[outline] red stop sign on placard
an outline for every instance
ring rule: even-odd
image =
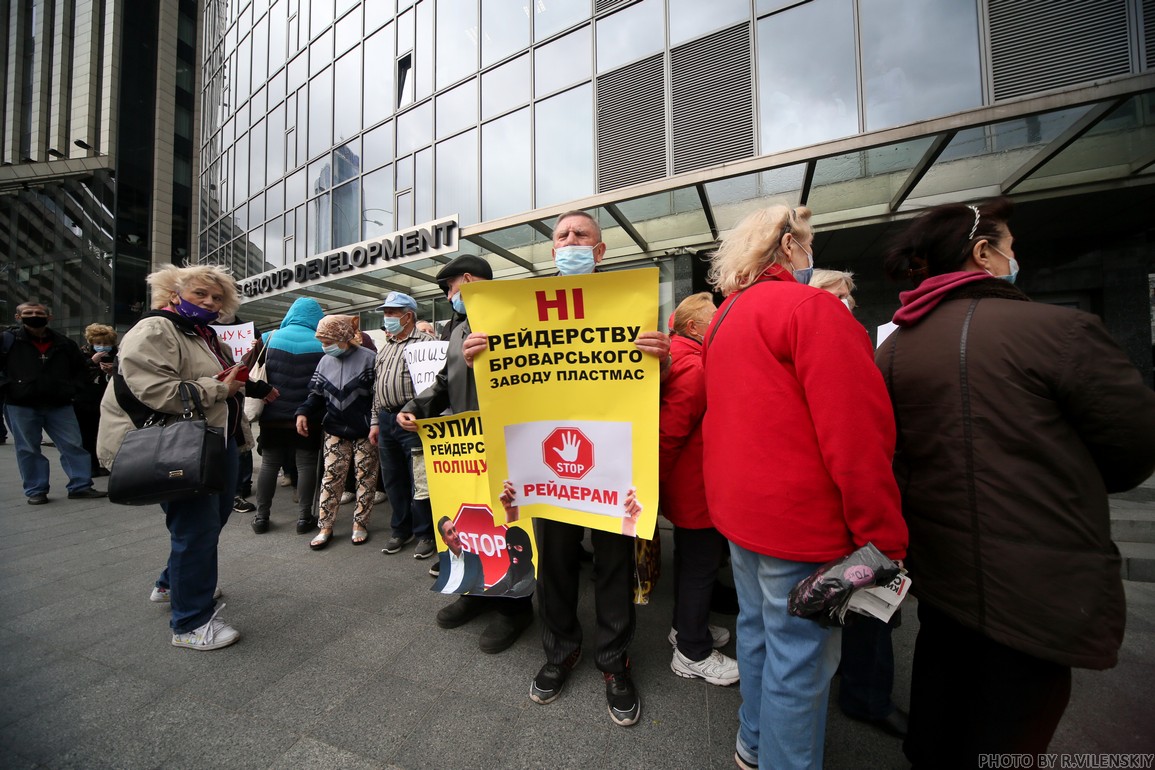
[[[592,442],[577,428],[557,428],[550,433],[542,443],[543,461],[559,478],[576,480],[583,478],[594,467],[594,448]]]
[[[488,506],[468,503],[460,506],[454,521],[463,549],[476,554],[480,557],[483,568],[486,587],[491,586],[504,575],[510,565],[507,554],[506,527],[494,524],[492,512]]]

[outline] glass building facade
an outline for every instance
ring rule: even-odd
[[[775,201],[809,205],[817,213],[819,262],[860,273],[860,317],[869,328],[894,310],[896,290],[877,279],[877,247],[889,230],[923,205],[1009,193],[1030,222],[1068,206],[1122,205],[1111,254],[1146,240],[1150,222],[1137,209],[1152,198],[1152,107],[1155,13],[1142,0],[949,0],[931,3],[916,0],[536,0],[206,0],[203,6],[198,259],[229,265],[243,279],[450,216],[459,224],[460,250],[485,256],[499,278],[549,274],[550,229],[557,214],[572,207],[590,208],[603,224],[610,267],[657,262],[663,269],[663,302],[703,288],[701,256],[750,209]],[[401,288],[432,304],[441,254],[324,285],[329,309],[365,313],[387,289]],[[1047,291],[1057,300],[1101,310],[1111,305],[1102,295],[1067,297],[1079,283],[1052,276]],[[245,316],[274,323],[295,294],[248,302]],[[1039,245],[1053,252],[1052,235],[1040,228]],[[1047,258],[1066,264],[1067,252]]]

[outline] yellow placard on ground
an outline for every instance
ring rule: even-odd
[[[660,360],[641,353],[633,343],[639,333],[658,329],[658,270],[649,268],[610,273],[508,281],[485,281],[466,284],[462,289],[472,329],[489,337],[489,350],[475,358],[474,368],[480,408],[488,430],[489,481],[493,498],[516,508],[521,519],[538,516],[595,528],[653,538],[658,500],[657,456]],[[503,509],[494,508],[499,520]]]
[[[514,597],[531,595],[535,587],[536,546],[530,524],[495,524],[486,467],[486,444],[479,413],[474,411],[451,416],[417,421],[423,448],[441,574],[431,589],[438,592]]]

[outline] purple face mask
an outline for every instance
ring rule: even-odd
[[[176,309],[177,313],[198,323],[209,324],[215,321],[219,317],[219,312],[209,311],[181,297],[179,304]]]

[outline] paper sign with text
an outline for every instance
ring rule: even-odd
[[[479,281],[461,287],[472,329],[488,336],[489,349],[476,357],[473,368],[480,408],[488,430],[489,481],[493,498],[497,500],[510,481],[514,500],[522,518],[539,516],[609,531],[652,538],[658,509],[657,450],[660,360],[640,352],[634,343],[639,333],[658,329],[658,270],[646,268],[609,273],[506,281]],[[636,503],[641,511],[635,518],[626,517],[626,509]]]
[[[234,362],[240,362],[242,358],[255,345],[255,326],[253,321],[241,324],[231,325],[212,325],[222,345],[231,347]]]
[[[415,393],[419,394],[433,384],[437,375],[443,367],[446,359],[448,342],[442,341],[413,342],[405,347],[404,356],[412,381]]]

